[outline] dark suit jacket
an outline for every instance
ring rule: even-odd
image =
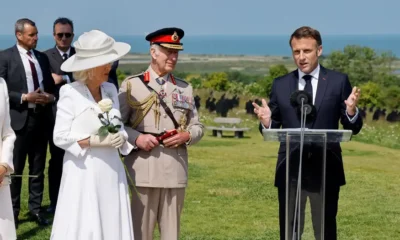
[[[10,101],[10,107],[11,125],[14,130],[21,130],[25,125],[28,112],[28,102],[21,103],[21,97],[23,93],[28,93],[27,81],[24,66],[17,47],[16,45],[1,52],[0,53],[0,77],[4,78],[7,84]],[[55,86],[54,81],[51,75],[49,61],[46,55],[38,51],[33,50],[42,70],[44,91],[51,94],[55,94],[58,100],[58,96],[55,92]],[[52,104],[49,104],[42,109],[46,115],[50,113]]]
[[[118,92],[119,88],[117,72],[117,70],[119,63],[119,59],[118,61],[114,61],[113,63],[110,71],[109,74],[108,82],[113,83],[115,86]]]
[[[48,57],[50,63],[50,67],[51,73],[54,73],[60,75],[68,75],[72,83],[74,81],[72,73],[68,72],[68,73],[61,70],[60,68],[63,62],[63,59],[58,50],[56,47],[52,47],[54,48],[49,49],[44,52]],[[72,47],[71,46],[70,53],[70,57],[75,54],[75,49]],[[58,84],[60,85],[56,85],[58,92],[59,90],[63,84]]]
[[[346,106],[344,102],[351,93],[352,88],[347,75],[335,71],[329,70],[321,66],[319,75],[318,84],[315,100],[316,114],[314,121],[310,123],[309,128],[318,129],[339,129],[339,120],[344,129],[352,130],[353,134],[357,134],[361,130],[363,123],[360,114],[354,123],[350,122],[346,114]],[[295,108],[291,107],[290,100],[291,94],[298,89],[298,69],[286,75],[278,78],[274,80],[270,96],[269,106],[272,113],[272,119],[271,128],[300,128],[300,119]],[[341,185],[345,185],[345,178],[341,153],[341,148],[339,143],[329,143],[327,147],[327,157],[326,176],[327,184]],[[309,160],[303,160],[303,164],[305,171],[309,171],[310,175],[315,178],[320,177],[321,170],[322,148],[316,145],[312,145],[307,148],[312,154]],[[281,143],[278,153],[278,159],[275,180],[275,186],[284,186],[285,182],[286,156],[286,143]],[[291,145],[291,159],[299,158],[298,146]],[[291,162],[291,166],[296,164]],[[263,126],[260,125],[260,131]]]
[[[73,82],[74,81],[72,72],[65,72],[60,69],[61,66],[63,62],[63,59],[58,50],[56,47],[52,47],[54,48],[49,49],[44,52],[47,56],[49,60],[51,73],[54,73],[60,75],[68,75],[71,82]],[[55,85],[56,94],[59,95],[59,92],[60,88],[66,83],[61,83],[63,84],[59,84]],[[57,106],[55,103],[53,106],[53,115],[55,121]],[[69,57],[70,57],[75,54],[75,48],[71,47]]]

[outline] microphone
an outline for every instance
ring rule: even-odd
[[[303,104],[311,103],[312,105],[312,99],[310,95],[306,92],[301,90],[296,90],[296,91],[292,93],[290,100],[291,105],[294,107],[298,107],[302,105],[302,100],[303,102]]]
[[[306,116],[306,122],[308,123],[315,119],[316,113],[316,109],[314,105],[312,103],[312,98],[309,93],[306,92],[302,90],[296,90],[296,91],[292,93],[290,99],[290,103],[296,110],[298,117],[301,118],[301,113],[302,109],[301,108],[303,104],[303,112]]]

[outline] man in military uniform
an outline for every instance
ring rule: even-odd
[[[135,185],[132,189],[132,212],[135,240],[152,240],[155,224],[158,223],[162,240],[171,240],[179,238],[180,226],[180,217],[183,206],[188,177],[188,158],[187,147],[196,143],[202,138],[204,126],[200,123],[193,96],[193,89],[188,83],[175,77],[171,73],[174,69],[178,59],[179,51],[184,49],[180,41],[184,35],[184,30],[177,28],[164,28],[147,35],[146,40],[150,42],[151,63],[147,71],[138,75],[128,77],[121,85],[119,96],[121,115],[129,136],[128,141],[138,148],[126,157],[125,161],[129,174]]]

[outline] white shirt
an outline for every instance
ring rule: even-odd
[[[68,58],[70,55],[70,50],[71,48],[68,49],[67,52],[65,52],[61,50],[57,47],[56,47],[62,57],[63,57],[64,54],[67,54]]]
[[[30,50],[31,54],[31,58],[27,53],[27,50],[23,48],[17,44],[18,45],[16,45],[19,51],[23,64],[25,71],[26,78],[28,90],[28,93],[33,92],[35,91],[33,77],[29,61],[33,62],[34,63],[38,78],[39,86],[39,88],[43,91],[44,91],[43,82],[43,76],[41,68],[39,63],[33,51],[34,50]],[[29,103],[28,106],[30,108],[34,108],[36,105],[33,103]]]
[[[67,54],[67,58],[71,57],[70,56],[70,52],[71,48],[68,49],[67,52],[64,52],[57,47],[56,47],[62,58],[63,58],[63,55],[66,54]],[[62,75],[63,79],[64,79],[68,82],[66,83],[71,83],[71,81],[68,75]]]
[[[306,82],[303,78],[304,75],[311,75],[312,77],[311,81],[313,93],[313,104],[315,104],[315,98],[317,90],[319,76],[320,70],[320,65],[318,64],[317,68],[313,70],[310,74],[306,74],[299,70],[298,71],[299,78],[298,85],[298,89],[300,90],[304,90],[306,83]]]

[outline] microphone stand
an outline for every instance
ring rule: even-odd
[[[299,163],[298,176],[297,187],[295,205],[294,218],[293,223],[297,223],[297,233],[295,236],[296,231],[294,230],[296,230],[295,226],[293,226],[293,230],[292,237],[293,240],[296,240],[296,236],[297,234],[297,240],[300,240],[301,218],[301,200],[302,168],[302,163],[304,139],[305,126],[307,113],[309,112],[308,109],[309,105],[304,105],[304,98],[301,98],[301,106],[300,125],[301,129],[300,134],[300,156]]]

